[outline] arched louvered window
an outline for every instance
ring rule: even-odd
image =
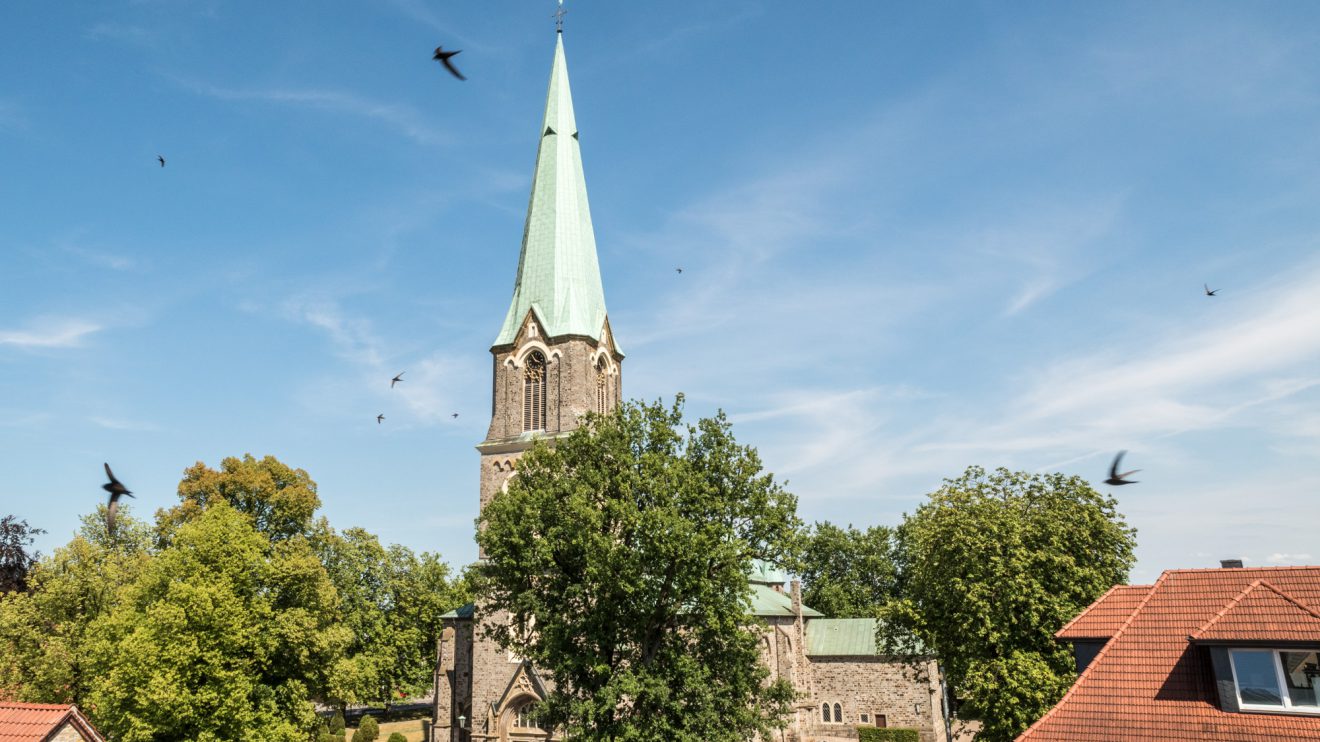
[[[523,431],[537,431],[546,429],[546,358],[540,351],[533,351],[526,359],[524,377]]]
[[[822,703],[822,716],[823,722],[830,722],[831,718],[830,713],[830,708],[828,703]]]
[[[599,358],[596,367],[596,411],[601,414],[608,412],[610,408],[609,380],[607,370],[607,366],[604,358]]]
[[[835,703],[833,707],[833,719],[835,723],[841,723],[842,721],[841,704]]]

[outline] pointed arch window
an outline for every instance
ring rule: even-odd
[[[544,430],[546,426],[546,358],[540,351],[533,351],[527,358],[524,371],[523,428],[524,432]]]
[[[539,724],[537,717],[537,703],[534,701],[529,701],[522,704],[515,710],[512,722],[512,727],[519,729],[539,729]]]
[[[607,366],[604,357],[597,360],[596,369],[596,412],[603,415],[609,411],[610,407],[610,389]]]
[[[842,721],[841,705],[836,702],[833,706],[833,719],[835,723],[841,723]]]
[[[822,713],[822,720],[827,723],[831,721],[830,708],[829,703],[822,703],[821,709]]]

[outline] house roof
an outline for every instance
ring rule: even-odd
[[[1084,610],[1056,634],[1056,638],[1069,640],[1084,639],[1107,639],[1112,637],[1150,591],[1152,585],[1119,585],[1112,588]]]
[[[1053,709],[1017,738],[1022,742],[1087,742],[1120,739],[1127,741],[1190,739],[1224,742],[1320,739],[1320,716],[1224,712],[1218,706],[1207,654],[1189,639],[1199,631],[1217,632],[1218,617],[1239,641],[1249,634],[1256,641],[1287,641],[1290,637],[1270,635],[1287,629],[1277,621],[1278,610],[1291,611],[1279,601],[1280,596],[1311,614],[1320,606],[1320,567],[1283,567],[1275,568],[1178,570],[1164,571],[1063,698]],[[1252,618],[1258,608],[1264,614]]]
[[[75,705],[59,704],[39,704],[8,702],[0,702],[0,742],[45,742],[68,723],[74,725],[84,737],[93,742],[103,742],[104,738],[97,733]]]
[[[805,622],[806,654],[810,656],[875,656],[877,652],[875,637],[877,629],[877,620],[870,618],[815,618]]]
[[[1190,636],[1195,641],[1252,641],[1264,638],[1277,641],[1309,641],[1320,642],[1320,613],[1263,580],[1255,580],[1209,621]]]
[[[513,344],[529,312],[533,313],[549,338],[577,334],[600,342],[606,319],[606,309],[589,206],[562,38],[558,36],[539,143],[515,285],[510,307],[493,347]]]

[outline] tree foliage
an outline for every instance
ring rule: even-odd
[[[44,534],[44,530],[32,527],[24,520],[19,520],[16,516],[6,515],[0,521],[0,594],[13,591],[21,592],[27,590],[27,575],[40,556],[30,549],[34,542],[34,536]]]
[[[154,525],[139,521],[123,506],[115,534],[106,532],[103,507],[85,518],[79,535],[31,568],[28,592],[0,595],[0,694],[31,702],[78,703],[102,729],[120,740],[309,739],[319,727],[312,703],[381,702],[428,687],[440,615],[464,602],[466,580],[450,581],[448,567],[436,555],[380,545],[373,535],[355,528],[338,535],[317,513],[316,485],[307,474],[271,458],[226,458],[219,471],[199,464],[187,470],[179,488],[180,505],[157,511]],[[352,657],[370,670],[361,677],[337,675]]]
[[[1127,526],[1111,498],[1100,495],[1081,478],[1055,474],[1032,474],[970,467],[961,477],[949,480],[896,530],[901,596],[886,607],[878,639],[887,652],[913,653],[917,640],[941,659],[949,682],[969,713],[985,724],[978,740],[1011,740],[1059,699],[1073,678],[1070,652],[1052,637],[1056,631],[1113,585],[1125,582],[1134,560],[1135,531]]]
[[[759,663],[758,632],[748,619],[748,573],[753,559],[777,560],[790,546],[798,526],[794,499],[763,471],[755,450],[738,445],[723,414],[685,427],[679,398],[672,407],[632,403],[607,416],[589,416],[581,427],[552,446],[538,443],[520,459],[517,477],[484,508],[478,538],[487,558],[480,568],[478,587],[490,610],[506,611],[511,621],[486,624],[493,637],[547,674],[554,685],[538,712],[541,725],[563,728],[571,738],[589,740],[743,741],[780,724],[794,693],[783,680],[767,684],[768,671]]]
[[[872,618],[880,607],[895,596],[897,578],[893,530],[885,526],[873,526],[863,531],[850,526],[844,528],[822,521],[805,535],[802,549],[800,574],[804,584],[803,603],[829,616],[839,618]]]

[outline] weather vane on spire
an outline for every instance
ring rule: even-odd
[[[562,33],[563,27],[563,20],[568,11],[563,6],[563,0],[559,0],[559,6],[557,10],[553,15],[556,21],[556,29],[558,33]]]

